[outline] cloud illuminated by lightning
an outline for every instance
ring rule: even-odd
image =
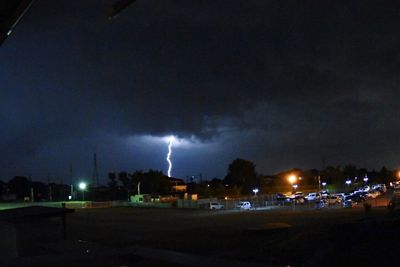
[[[160,162],[158,159],[161,159],[161,163],[162,162],[167,161],[168,167],[166,174],[167,176],[172,177],[172,172],[174,171],[175,175],[177,175],[176,170],[176,162],[173,163],[172,154],[177,152],[177,148],[185,154],[192,153],[193,150],[199,151],[207,149],[208,152],[216,151],[218,147],[216,144],[210,141],[207,142],[201,141],[194,136],[188,136],[182,137],[170,135],[159,136],[147,135],[134,135],[128,137],[129,145],[134,146],[136,150],[141,151],[150,151],[158,154],[153,157],[158,160],[156,162]],[[165,157],[160,154],[160,150],[164,151],[166,144],[168,148],[168,153],[164,152]],[[142,169],[149,168],[154,168],[154,162],[153,165],[143,165]],[[159,155],[161,158],[158,158]]]
[[[168,171],[167,173],[168,177],[171,177],[172,163],[171,158],[172,152],[172,148],[173,142],[175,138],[173,136],[169,136],[171,137],[168,137],[167,142],[168,140],[168,153],[166,159],[169,165],[168,167]]]

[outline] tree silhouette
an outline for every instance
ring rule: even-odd
[[[108,177],[109,181],[108,182],[108,186],[113,189],[117,187],[117,180],[116,180],[117,178],[115,173],[108,173]]]
[[[251,189],[259,185],[257,178],[257,174],[255,170],[256,165],[249,161],[244,159],[238,158],[231,163],[228,168],[228,173],[224,180],[224,182],[230,186],[234,186],[241,187],[243,194],[247,194],[251,193]]]
[[[171,187],[169,182],[169,178],[160,171],[152,170],[151,169],[147,171],[149,172],[144,172],[140,174],[139,180],[141,183],[141,191],[152,194],[155,193],[166,193],[170,191]]]
[[[358,175],[358,170],[356,166],[352,164],[347,164],[343,169],[343,178],[346,180],[349,178],[352,179]],[[341,181],[344,183],[346,181]]]
[[[16,176],[10,180],[8,184],[10,191],[10,193],[15,194],[17,198],[18,199],[22,199],[25,197],[29,197],[30,195],[30,182],[27,177],[21,176]]]
[[[118,174],[118,178],[122,184],[123,188],[126,190],[127,194],[127,198],[129,199],[130,195],[130,191],[132,183],[131,184],[131,180],[128,174],[128,173],[123,171]]]
[[[383,183],[385,183],[389,181],[391,177],[391,171],[390,171],[384,166],[383,166],[380,171],[379,173],[378,182]]]

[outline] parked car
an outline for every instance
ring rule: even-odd
[[[304,193],[302,192],[295,192],[294,195],[294,197],[304,197]]]
[[[289,197],[292,203],[293,201],[296,204],[301,204],[305,203],[306,199],[305,200],[304,193],[302,192],[297,192],[295,193]]]
[[[319,193],[311,192],[313,193],[310,193],[304,198],[308,201],[315,201],[320,199],[320,195]]]
[[[393,211],[396,207],[400,206],[400,187],[395,187],[394,191],[393,192],[392,196],[389,202],[387,208],[388,206],[389,211]]]
[[[236,205],[237,210],[238,209],[245,210],[247,210],[251,208],[251,203],[246,201],[242,201],[240,202]]]
[[[359,189],[359,191],[364,192],[369,192],[371,190],[370,186],[367,185],[362,187]]]
[[[280,193],[276,194],[276,200],[279,201],[289,202],[291,201],[288,195]]]
[[[210,202],[210,206],[209,209],[214,210],[218,210],[226,208],[224,206],[224,205],[217,203],[213,203],[215,202],[211,203]]]
[[[375,184],[377,185],[373,185],[370,187],[374,190],[376,190],[382,193],[384,193],[388,190],[387,189],[385,184]]]
[[[365,199],[365,198],[361,193],[357,193],[357,194],[350,195],[346,197],[345,202],[349,200],[353,201],[352,202],[356,204],[358,203],[362,203]]]
[[[365,195],[369,198],[374,198],[378,197],[381,193],[377,190],[371,190]]]
[[[352,202],[354,201],[350,198],[347,199],[342,202],[342,206],[345,208],[351,208],[356,206],[357,204],[357,202]]]
[[[317,209],[321,209],[325,207],[326,207],[326,201],[322,199],[315,201],[315,208]]]
[[[340,204],[341,202],[341,198],[340,200],[339,196],[335,195],[331,195],[327,197],[327,200],[328,204],[332,205],[333,204]]]
[[[320,193],[322,198],[326,198],[331,194],[329,192],[325,190],[326,191],[321,191]]]
[[[342,202],[345,198],[346,196],[346,194],[344,193],[338,193],[334,195],[337,196],[341,199]]]
[[[357,194],[363,192],[359,189],[357,189],[352,191],[351,190],[350,195],[352,195]]]
[[[393,192],[393,196],[397,198],[399,198],[400,196],[400,187],[395,187]]]
[[[304,196],[295,196],[293,200],[295,204],[302,204],[306,202],[306,200]]]
[[[390,186],[396,188],[394,187],[398,187],[400,185],[400,181],[393,181],[395,182],[390,182],[389,184]]]
[[[365,192],[360,191],[356,192],[352,194],[351,195],[351,196],[358,197],[365,199],[368,198],[368,193],[366,192]]]

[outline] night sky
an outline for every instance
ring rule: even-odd
[[[384,165],[389,168],[399,167],[400,137],[400,6],[397,1],[235,1],[139,0],[111,21],[105,15],[115,1],[107,0],[37,0],[12,34],[0,48],[0,122],[0,179],[5,181],[16,175],[26,175],[38,180],[45,180],[49,172],[52,180],[67,179],[72,164],[74,177],[92,177],[93,153],[97,153],[101,181],[105,182],[107,172],[155,169],[166,172],[167,136],[174,135],[179,138],[173,150],[173,176],[183,178],[201,173],[203,178],[222,177],[226,175],[228,164],[237,157],[253,161],[260,173],[269,174],[296,167],[304,169],[352,163],[360,167],[380,169]]]

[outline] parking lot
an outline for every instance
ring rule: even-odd
[[[205,208],[215,209],[213,210],[222,209],[228,210],[237,209],[273,210],[309,210],[325,208],[326,209],[338,209],[351,207],[356,208],[364,207],[364,204],[368,204],[372,207],[387,207],[392,194],[392,189],[375,195],[358,192],[356,189],[354,192],[343,194],[345,193],[331,194],[328,191],[325,196],[321,197],[319,193],[311,193],[305,194],[302,192],[298,192],[295,194],[282,194],[280,193],[240,199],[218,200],[210,200],[211,206],[205,206]],[[312,194],[313,198],[308,197]]]
[[[362,206],[349,209],[341,208],[309,209],[286,206],[278,209],[220,210],[135,208],[131,207],[87,209],[79,209],[67,216],[67,240],[53,243],[39,243],[35,248],[39,255],[48,255],[44,258],[37,257],[25,259],[26,265],[20,264],[15,266],[196,266],[352,266],[392,266],[397,260],[397,246],[399,238],[400,213],[396,210],[390,214],[386,207],[373,207],[367,213]],[[26,232],[35,231],[40,239],[41,231],[45,231],[47,236],[51,234],[47,225],[37,225],[31,229],[32,225],[26,224]],[[48,257],[53,257],[57,264],[48,261]],[[59,220],[55,219],[51,223],[58,224]]]
[[[334,264],[345,266],[353,262],[368,266],[372,264],[389,263],[395,260],[398,237],[399,213],[388,214],[386,208],[374,208],[367,214],[362,208],[297,211],[290,210],[274,211],[269,210],[231,211],[168,210],[150,209],[117,208],[113,209],[80,210],[68,218],[69,236],[72,240],[84,240],[112,248],[117,247],[137,246],[182,252],[191,255],[199,255],[255,264],[259,263],[271,265],[303,265],[316,266],[322,263],[326,265]]]
[[[363,202],[371,204],[371,209],[366,209],[362,202],[347,209],[340,203],[327,205],[323,208],[317,208],[316,201],[306,201],[300,204],[290,201],[264,200],[260,198],[251,198],[247,200],[225,200],[228,205],[220,209],[170,209],[130,207],[94,208],[83,205],[67,218],[67,241],[40,242],[33,248],[38,257],[21,259],[16,266],[198,266],[349,266],[393,266],[397,261],[397,245],[399,238],[400,212],[396,208],[392,213],[386,208],[391,194],[387,193]],[[52,235],[47,224],[37,224],[33,226],[27,222],[25,232],[37,232],[38,240],[45,232],[47,237]],[[52,219],[49,224],[59,225],[59,220]]]

